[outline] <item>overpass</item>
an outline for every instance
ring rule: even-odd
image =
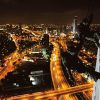
[[[5,99],[8,100],[25,100],[23,99],[28,100],[38,100],[45,99],[50,97],[51,98],[52,97],[59,96],[67,94],[73,94],[81,92],[90,91],[91,91],[93,87],[93,83],[89,84],[86,84],[73,87],[70,87],[66,89],[58,90],[54,90],[48,91],[40,92],[29,94],[19,95],[7,98]]]

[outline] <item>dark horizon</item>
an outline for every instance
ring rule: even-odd
[[[21,23],[38,24],[42,24],[40,23],[49,24],[71,24],[73,20],[74,16],[78,16],[79,23],[87,14],[88,10],[88,8],[93,8],[94,8],[94,13],[93,11],[94,16],[93,23],[97,23],[98,25],[100,22],[100,18],[99,20],[100,14],[100,5],[99,7],[100,1],[98,0],[99,1],[94,1],[93,6],[93,7],[92,6],[92,4],[90,0],[75,0],[77,1],[71,0],[68,1],[64,0],[54,0],[56,1],[50,0],[41,0],[43,1],[37,0],[0,0],[0,14],[1,12],[0,19],[0,24],[13,23]],[[89,13],[91,12],[90,10]]]

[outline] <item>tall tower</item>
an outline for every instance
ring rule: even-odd
[[[48,28],[46,28],[45,33],[46,34],[48,34]]]
[[[100,100],[100,79],[99,79],[95,82],[93,90],[92,100]],[[95,71],[100,73],[100,47],[98,46],[97,56],[96,65]],[[100,44],[100,40],[99,38],[99,42]]]
[[[73,26],[73,31],[71,32],[76,33],[77,31],[77,16],[75,16],[73,21],[72,28]]]

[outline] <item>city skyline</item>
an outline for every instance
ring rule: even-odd
[[[0,100],[41,100],[39,99],[48,100],[100,100],[100,18],[99,20],[100,14],[100,0],[0,0],[0,59]]]
[[[6,24],[0,25],[0,48],[1,46],[0,53],[0,88],[1,92],[0,95],[0,99],[15,100],[22,100],[24,99],[31,100],[39,99],[50,100],[94,100],[100,98],[99,95],[98,89],[99,85],[98,83],[100,79],[100,74],[98,70],[99,68],[99,49],[100,45],[99,41],[100,37],[99,38],[100,28],[100,24],[97,24],[93,25],[92,22],[92,16],[88,17],[86,17],[82,20],[80,24],[77,23],[77,16],[75,16],[73,20],[73,24],[69,25],[43,24]],[[93,85],[96,86],[93,90]],[[98,49],[98,53],[97,55],[97,51]]]

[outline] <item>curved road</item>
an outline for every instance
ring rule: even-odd
[[[54,47],[52,53],[50,61],[52,61],[50,63],[50,67],[51,73],[53,84],[55,90],[68,89],[66,88],[70,87],[64,75],[61,65],[60,48],[58,43],[54,42],[52,43]],[[60,100],[77,100],[77,97],[72,95],[64,95],[62,96],[61,96],[57,99]]]

